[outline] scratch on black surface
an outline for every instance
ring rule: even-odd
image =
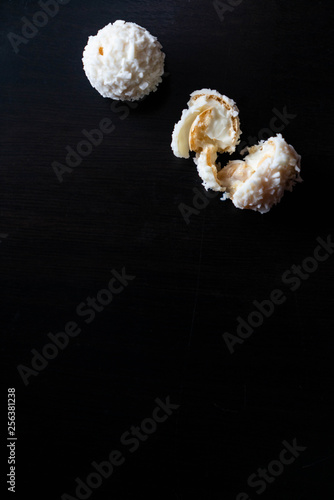
[[[213,403],[214,406],[220,410],[224,412],[231,413],[237,413],[240,411],[236,410],[235,410],[227,408],[223,408],[218,405],[215,403]]]
[[[181,405],[181,398],[182,394],[187,362],[189,350],[190,348],[192,336],[194,325],[195,315],[198,299],[198,295],[200,279],[200,275],[202,258],[203,243],[206,214],[204,213],[201,236],[200,246],[198,267],[195,293],[194,302],[191,321],[189,336],[188,340],[187,349],[185,353],[183,367],[183,372],[179,389],[179,402]],[[176,418],[175,437],[178,435],[178,427],[180,415],[179,411]]]
[[[188,350],[189,350],[191,342],[194,325],[195,318],[195,314],[198,300],[198,293],[199,289],[200,277],[202,258],[203,243],[204,237],[204,232],[206,215],[204,211],[204,216],[203,220],[201,237],[200,248],[198,267],[196,286],[194,302],[192,317],[191,322],[190,332],[188,342]]]
[[[306,468],[312,467],[318,464],[319,463],[326,461],[333,457],[334,457],[334,454],[333,454],[331,455],[330,455],[321,459],[317,460],[314,462],[310,464],[303,466],[302,467],[303,469]]]

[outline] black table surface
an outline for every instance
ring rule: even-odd
[[[1,161],[0,203],[1,313],[3,385],[3,477],[9,473],[10,442],[15,444],[15,495],[3,486],[2,498],[69,499],[249,499],[260,498],[292,500],[333,498],[333,246],[333,85],[333,2],[316,0],[182,0],[2,1],[0,5]],[[279,133],[302,155],[302,182],[267,214],[238,209],[229,201],[206,195],[192,159],[177,159],[170,149],[171,133],[194,89],[213,88],[235,100],[240,110],[243,146]],[[136,105],[104,99],[90,85],[82,69],[82,52],[88,37],[117,18],[138,23],[159,38],[166,56],[164,76],[158,90]],[[16,389],[16,440],[7,439],[7,387]],[[85,150],[85,131],[106,127],[97,144]],[[67,151],[82,150],[80,158],[66,158]]]

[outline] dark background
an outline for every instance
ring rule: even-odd
[[[243,490],[252,498],[291,500],[332,498],[333,492],[334,433],[333,428],[333,255],[325,261],[293,292],[282,280],[283,273],[312,255],[319,237],[326,240],[333,230],[333,144],[332,2],[315,0],[245,0],[219,18],[211,0],[70,1],[15,54],[7,36],[10,31],[21,36],[24,16],[30,20],[40,7],[36,1],[2,1],[0,6],[1,40],[1,183],[1,350],[3,357],[3,457],[6,462],[6,387],[17,388],[16,498],[59,499],[65,492],[75,497],[75,477],[84,480],[94,470],[90,463],[106,460],[113,449],[121,450],[126,460],[90,497],[96,499],[235,499]],[[281,133],[302,156],[302,182],[266,215],[238,209],[216,197],[186,224],[178,204],[193,205],[194,187],[205,193],[192,160],[175,159],[170,148],[171,132],[193,90],[210,87],[234,99],[239,107],[243,141],[269,126],[275,108],[296,115]],[[102,98],[90,85],[83,72],[81,58],[88,36],[117,18],[138,23],[158,37],[166,54],[166,75],[158,89],[135,108],[111,108],[112,100]],[[245,319],[254,309],[253,300],[267,300],[275,287],[283,291],[287,300],[231,354],[222,337],[224,332],[236,333],[238,315]],[[51,165],[54,161],[64,163],[67,145],[75,147],[82,138],[82,129],[92,130],[108,116],[116,127],[60,184]],[[49,341],[47,334],[61,332],[69,321],[77,321],[82,331],[25,386],[16,366],[31,366],[31,348],[40,352]],[[79,303],[106,287],[113,269],[122,270],[137,277],[88,325],[75,312]],[[122,434],[152,415],[156,398],[166,399],[181,406],[133,453],[119,442]],[[260,495],[246,484],[249,476],[279,457],[283,440],[293,441],[308,448]],[[4,463],[2,475],[7,474],[8,465]]]

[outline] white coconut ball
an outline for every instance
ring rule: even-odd
[[[161,82],[164,71],[164,64],[165,54],[161,51],[162,47],[157,38],[153,36],[144,28],[134,23],[118,20],[99,30],[97,34],[88,38],[88,42],[84,50],[82,60],[85,73],[92,86],[104,97],[125,101],[133,101],[141,99],[152,91],[156,91],[157,87]]]

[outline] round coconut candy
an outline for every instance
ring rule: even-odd
[[[161,51],[162,47],[157,38],[153,36],[144,28],[134,23],[118,20],[99,30],[97,34],[88,38],[88,42],[84,50],[82,60],[85,73],[92,86],[104,97],[125,101],[137,101],[156,89],[163,79],[165,54]]]

